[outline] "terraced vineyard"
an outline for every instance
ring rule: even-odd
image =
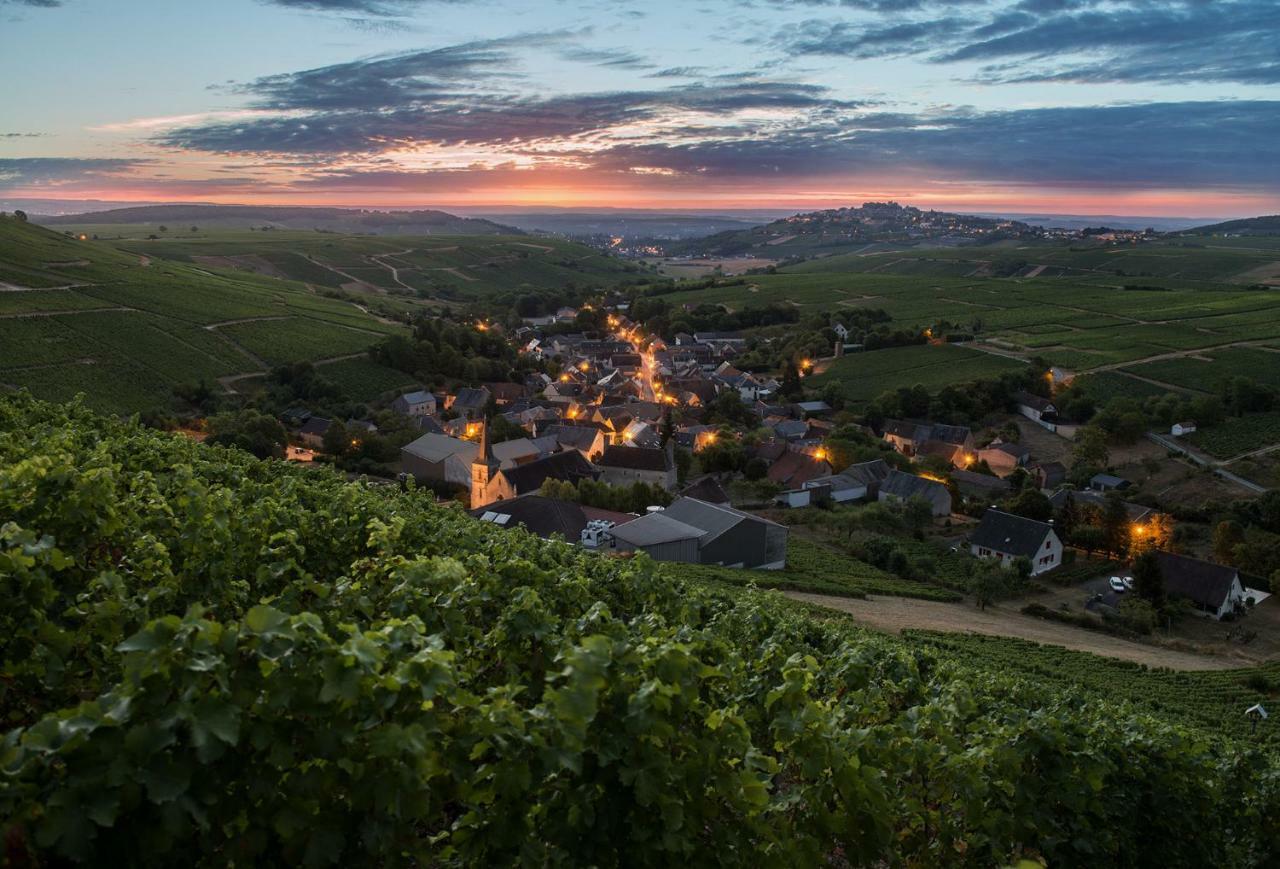
[[[83,391],[91,408],[125,413],[167,406],[175,386],[260,371],[276,363],[315,360],[360,353],[384,336],[405,328],[381,321],[343,300],[321,297],[300,284],[241,272],[215,272],[179,262],[150,261],[100,243],[78,240],[11,219],[0,219],[0,380],[0,384],[28,388],[38,396],[64,401]]]
[[[409,299],[473,299],[521,288],[536,289],[610,284],[634,272],[636,267],[585,246],[563,240],[503,235],[406,237],[338,234],[288,230],[254,231],[231,229],[206,229],[193,234],[174,231],[159,239],[154,225],[69,225],[70,231],[93,233],[121,251],[218,270],[236,270],[374,297],[390,294]]]
[[[1200,429],[1186,438],[1191,444],[1218,458],[1229,458],[1280,443],[1280,412],[1273,411],[1230,418],[1217,425]]]

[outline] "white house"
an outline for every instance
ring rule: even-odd
[[[1020,557],[1026,557],[1031,564],[1031,575],[1037,575],[1062,565],[1063,545],[1052,525],[994,509],[988,509],[970,538],[970,552],[980,558],[994,558],[1007,567]]]
[[[1237,569],[1189,557],[1161,551],[1156,554],[1161,570],[1166,594],[1170,597],[1186,599],[1204,614],[1219,619],[1244,605],[1245,592]]]
[[[1016,396],[1019,413],[1028,418],[1039,423],[1044,421],[1046,417],[1056,417],[1057,409],[1051,401],[1040,396],[1025,392],[1018,392]]]
[[[1174,436],[1182,436],[1196,432],[1197,429],[1195,421],[1184,421],[1174,423],[1171,428],[1171,434]]]

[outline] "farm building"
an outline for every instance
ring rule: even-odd
[[[1244,605],[1244,589],[1238,569],[1189,557],[1161,551],[1156,553],[1163,577],[1165,592],[1170,598],[1181,598],[1187,600],[1204,613],[1218,620]]]
[[[966,464],[969,458],[973,456],[973,435],[968,427],[909,421],[889,420],[884,423],[883,439],[891,444],[897,452],[909,457],[924,455],[938,455],[958,466]]]
[[[331,419],[314,416],[310,416],[297,430],[296,434],[299,440],[310,447],[317,449],[321,448],[323,444],[323,439],[331,424]]]
[[[946,486],[941,482],[913,475],[894,469],[889,472],[879,486],[878,500],[883,502],[904,501],[914,497],[922,498],[930,504],[934,516],[938,517],[950,515],[952,508],[952,497]]]
[[[983,559],[996,558],[1004,565],[1009,565],[1019,558],[1027,558],[1031,565],[1031,575],[1037,575],[1060,566],[1062,561],[1063,545],[1052,525],[990,508],[984,514],[979,524],[969,539],[971,554]]]
[[[806,481],[798,487],[784,491],[776,497],[776,502],[781,506],[796,508],[824,502],[842,503],[874,497],[882,480],[888,475],[890,468],[883,460],[875,460],[852,465],[839,474],[820,477]]]
[[[597,463],[602,473],[603,481],[612,485],[631,485],[634,481],[659,486],[669,491],[676,487],[677,473],[673,456],[669,449],[612,445],[606,447]]]
[[[808,481],[831,475],[833,468],[824,460],[818,459],[801,452],[786,451],[768,468],[767,477],[770,481],[793,489],[802,487]]]
[[[403,470],[421,481],[429,480],[452,483],[469,488],[471,481],[471,464],[477,453],[477,444],[441,434],[428,433],[401,448],[401,462]]]
[[[1020,414],[1038,423],[1047,420],[1053,420],[1057,414],[1057,409],[1051,400],[1023,391],[1016,393],[1015,399],[1018,405],[1018,410]]]
[[[724,505],[711,504],[692,498],[679,498],[666,509],[650,513],[611,531],[615,548],[622,551],[642,550],[658,561],[673,561],[758,569],[780,569],[786,566],[787,530],[784,526]]]
[[[985,461],[992,471],[1001,476],[1006,476],[1018,468],[1024,466],[1031,456],[1028,448],[1021,444],[998,442],[978,451],[977,456],[980,461]]]
[[[1171,428],[1171,434],[1174,436],[1183,436],[1189,434],[1195,433],[1197,429],[1195,421],[1181,421],[1173,424]]]
[[[1093,476],[1090,481],[1090,488],[1099,492],[1105,492],[1115,490],[1122,490],[1127,489],[1131,485],[1130,481],[1117,476],[1103,473],[1100,473]]]
[[[437,399],[431,392],[422,390],[401,394],[391,403],[391,409],[403,415],[414,417],[434,415],[437,411]]]

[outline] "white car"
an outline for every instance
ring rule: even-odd
[[[1127,592],[1128,588],[1123,580],[1117,576],[1112,576],[1109,580],[1109,584],[1112,591],[1119,593]]]
[[[1134,586],[1134,581],[1132,576],[1122,576],[1122,581],[1127,590],[1132,591]]]

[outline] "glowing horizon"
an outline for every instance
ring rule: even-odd
[[[696,9],[663,0],[638,6],[589,2],[587,8],[517,0],[233,0],[214,5],[123,0],[108,11],[83,0],[0,0],[0,19],[15,38],[0,56],[0,69],[25,85],[0,95],[0,199],[190,202],[385,208],[523,208],[806,211],[885,200],[950,211],[1225,218],[1280,212],[1280,70],[1259,41],[1280,26],[1280,8],[1265,0],[1225,0],[1208,11],[1195,0],[1074,0],[1046,5],[1038,0],[916,0],[902,8],[882,0],[756,0],[752,6],[712,0]],[[40,74],[54,56],[59,75]]]

